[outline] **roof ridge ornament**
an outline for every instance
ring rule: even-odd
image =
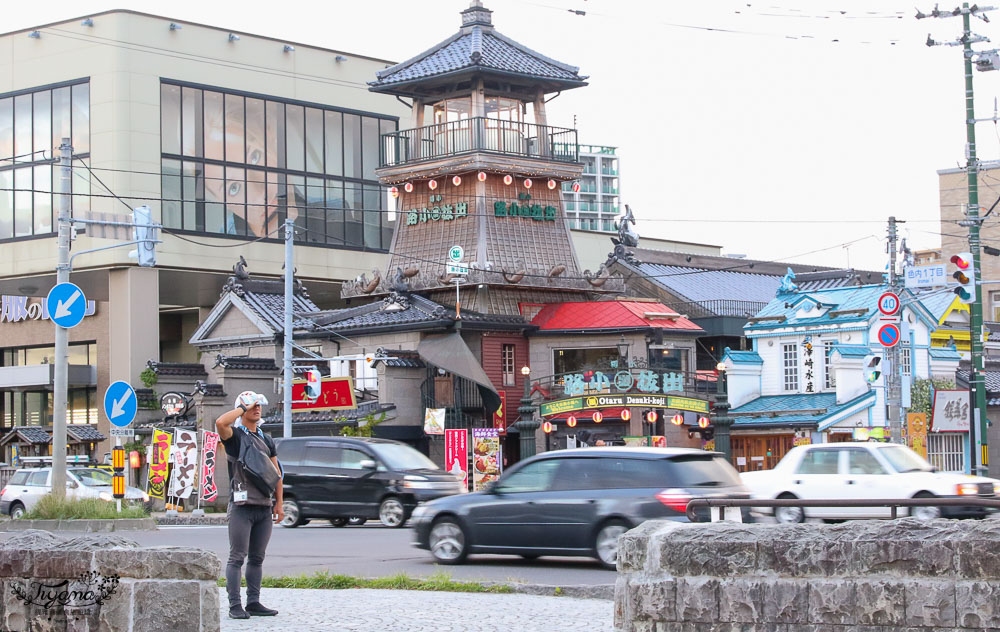
[[[462,18],[462,27],[468,27],[477,25],[482,26],[492,27],[492,21],[491,17],[492,11],[484,7],[481,0],[472,0],[469,7],[461,12]]]
[[[776,294],[776,297],[789,294],[793,294],[798,291],[798,287],[794,282],[795,274],[791,267],[787,267],[787,271],[780,284]]]

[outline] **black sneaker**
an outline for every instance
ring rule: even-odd
[[[253,616],[274,616],[278,614],[278,610],[266,608],[258,602],[248,603],[246,607],[246,614]]]
[[[229,614],[229,618],[234,619],[249,619],[250,616],[239,603],[230,607]]]

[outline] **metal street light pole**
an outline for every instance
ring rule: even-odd
[[[66,419],[68,399],[68,329],[54,323],[55,331],[53,403],[52,470],[51,493],[56,497],[64,497],[66,489],[66,454],[67,434]],[[70,259],[69,255],[70,241],[72,158],[71,138],[63,138],[60,148],[60,189],[57,228],[57,245],[58,253],[56,275],[56,284],[69,282]]]
[[[715,443],[715,450],[724,454],[727,460],[732,461],[730,429],[733,420],[726,415],[730,407],[728,396],[726,378],[726,365],[720,361],[717,365],[717,390],[718,400],[714,407],[713,423],[715,427],[714,439]]]
[[[522,460],[536,454],[536,432],[540,424],[534,417],[535,408],[532,403],[530,392],[530,369],[527,365],[520,370],[524,380],[524,394],[521,400],[521,404],[518,409],[519,420],[515,425],[520,433],[520,447]]]
[[[285,224],[285,259],[284,290],[284,342],[283,391],[283,437],[288,438],[292,436],[292,386],[293,374],[292,367],[293,345],[293,284],[294,262],[293,246],[294,230],[294,220],[286,217]]]

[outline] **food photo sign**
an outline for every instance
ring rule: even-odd
[[[468,434],[466,429],[445,429],[444,433],[445,443],[445,469],[461,481],[463,491],[468,491],[468,472],[469,468],[468,449]]]
[[[501,474],[502,468],[501,447],[499,437],[499,430],[495,428],[472,428],[473,459],[473,491],[480,491],[486,484],[497,480]]]

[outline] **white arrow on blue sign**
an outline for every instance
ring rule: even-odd
[[[83,292],[76,284],[65,282],[54,286],[47,296],[47,309],[50,318],[56,325],[66,328],[76,327],[84,318],[87,305],[87,301]]]
[[[104,397],[104,412],[114,426],[124,427],[132,423],[136,416],[137,410],[137,402],[134,389],[125,381],[116,381],[108,387]]]

